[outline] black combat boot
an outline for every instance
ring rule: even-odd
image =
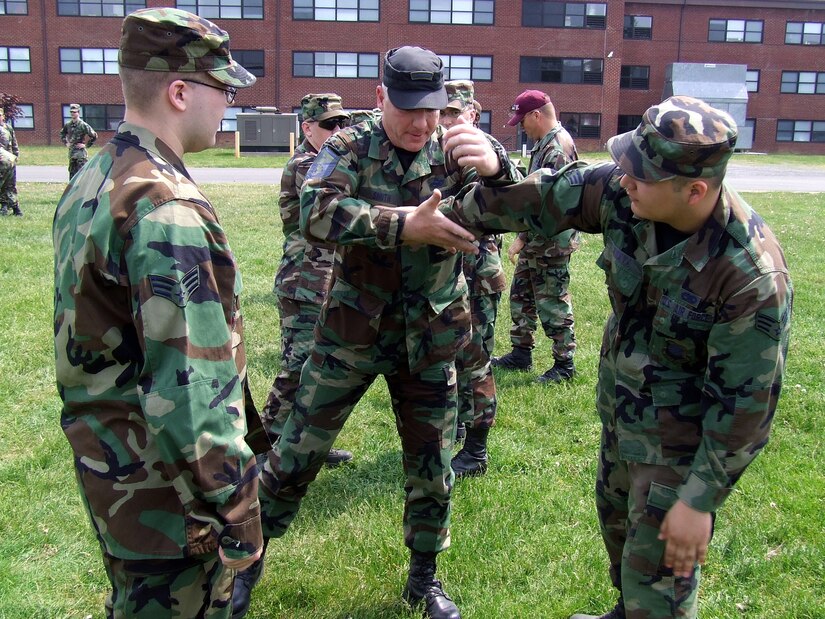
[[[466,436],[466,427],[463,422],[459,421],[457,424],[455,440],[455,444],[459,444],[463,442]]]
[[[531,349],[520,347],[513,347],[512,351],[500,357],[493,357],[491,360],[491,365],[502,369],[528,371],[532,369],[532,356]]]
[[[540,383],[560,383],[572,379],[576,373],[573,361],[572,360],[555,360],[554,366],[535,379]]]
[[[13,211],[13,215],[19,217],[23,217],[23,213],[19,207],[20,206],[16,204],[12,207]]]
[[[626,616],[622,599],[621,596],[612,610],[599,616],[587,614],[577,613],[571,616],[570,619],[626,619]]]
[[[9,211],[8,207],[5,205],[3,205],[0,209],[0,216],[6,216],[10,214]]]
[[[327,455],[325,461],[325,465],[330,468],[336,467],[353,459],[353,454],[347,450],[332,448]],[[270,431],[268,434],[271,444],[275,445],[280,439],[280,434]]]
[[[489,428],[467,428],[465,442],[463,447],[451,461],[451,466],[457,480],[466,476],[476,476],[485,474],[487,470],[488,456],[486,446]]]
[[[445,593],[439,580],[435,579],[436,563],[436,553],[423,553],[412,550],[409,575],[402,597],[412,606],[424,602],[424,617],[431,619],[460,619],[461,615],[452,599]]]
[[[267,547],[269,541],[269,537],[264,537],[261,557],[246,569],[238,572],[235,577],[233,585],[232,604],[232,610],[231,619],[240,619],[245,616],[250,606],[251,592],[263,574],[264,568],[264,558]]]

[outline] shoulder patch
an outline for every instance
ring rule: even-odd
[[[170,277],[162,275],[148,275],[153,295],[167,299],[179,307],[185,307],[188,303],[192,295],[199,288],[199,266],[195,266],[182,277],[180,281]]]
[[[326,178],[334,171],[337,166],[340,157],[326,148],[322,148],[316,157],[312,165],[308,170],[306,178]]]
[[[580,186],[584,184],[584,177],[579,169],[573,169],[566,174],[567,183],[571,186]]]
[[[757,312],[755,319],[755,329],[764,333],[773,339],[779,341],[781,337],[782,327],[781,321],[763,312]]]

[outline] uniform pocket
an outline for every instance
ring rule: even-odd
[[[328,297],[319,317],[318,325],[319,335],[325,339],[341,346],[350,346],[367,347],[373,345],[376,341],[385,302],[372,294],[356,288],[344,280],[336,279],[328,293]]]

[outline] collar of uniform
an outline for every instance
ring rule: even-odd
[[[731,203],[732,197],[723,183],[720,196],[709,218],[700,229],[689,238],[685,250],[685,259],[689,261],[697,271],[701,271],[704,266],[709,262],[710,258],[718,254],[721,241],[731,217]]]
[[[117,130],[115,138],[124,139],[146,150],[154,155],[159,159],[167,161],[181,173],[191,180],[191,178],[183,162],[177,154],[164,142],[157,136],[149,130],[143,127],[125,122],[121,122]]]

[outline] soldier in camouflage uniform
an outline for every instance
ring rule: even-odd
[[[477,255],[463,254],[463,272],[468,285],[471,321],[470,342],[460,350],[456,360],[458,375],[458,431],[466,432],[466,443],[450,463],[456,478],[484,474],[488,464],[487,441],[489,431],[495,422],[497,403],[495,382],[490,361],[495,335],[494,327],[501,293],[506,287],[506,278],[502,267],[500,251],[501,237],[496,235],[486,235],[479,238],[479,251]],[[448,129],[457,123],[464,122],[477,126],[477,115],[474,105],[474,83],[468,80],[456,80],[445,83],[449,102],[440,115],[440,124]],[[495,148],[505,150],[492,136],[485,134]]]
[[[441,195],[453,195],[478,177],[506,178],[510,164],[505,152],[497,153],[481,132],[471,126],[454,127],[456,149],[449,158],[441,147],[445,130],[437,125],[438,113],[447,103],[441,60],[432,52],[418,47],[401,47],[387,52],[382,83],[376,90],[382,117],[346,129],[328,139],[308,173],[301,196],[301,228],[310,240],[338,244],[333,279],[316,326],[315,345],[303,369],[293,411],[286,423],[281,440],[265,464],[261,479],[262,520],[266,537],[282,537],[296,515],[301,501],[353,408],[379,374],[387,383],[402,447],[405,476],[404,542],[411,550],[410,572],[403,597],[411,604],[423,603],[428,617],[448,619],[461,616],[435,576],[437,554],[449,546],[450,497],[454,478],[450,465],[456,420],[456,352],[468,341],[470,324],[466,282],[457,250],[475,252],[471,235],[456,225],[420,228],[421,214],[434,211]]]
[[[97,138],[97,134],[93,128],[80,118],[80,104],[70,104],[70,111],[71,120],[64,124],[60,132],[60,141],[68,147],[69,159],[69,180],[88,162],[88,148],[92,146]]]
[[[282,176],[279,210],[283,228],[284,240],[282,259],[275,278],[273,291],[278,298],[281,338],[281,370],[274,382],[263,410],[263,419],[273,443],[279,438],[285,421],[292,409],[302,367],[314,342],[313,330],[332,275],[334,245],[309,243],[299,229],[300,205],[300,191],[306,175],[320,148],[327,139],[348,123],[349,115],[344,111],[338,94],[306,94],[301,102],[304,139],[286,165]],[[327,458],[327,464],[334,465],[350,460],[353,454],[339,449],[332,449]]]
[[[61,424],[72,449],[81,496],[99,541],[112,590],[106,601],[107,617],[229,617],[234,572],[256,561],[262,550],[255,457],[251,443],[262,453],[269,449],[265,433],[247,391],[242,317],[237,299],[242,287],[237,265],[213,206],[191,179],[180,157],[213,146],[220,121],[238,88],[250,86],[256,79],[230,57],[228,34],[203,18],[173,8],[135,11],[124,19],[118,59],[126,104],[125,120],[114,137],[71,181],[57,207],[53,227],[55,255],[55,347],[58,390],[63,403]]]
[[[603,236],[604,250],[597,263],[605,272],[612,311],[604,331],[596,399],[603,428],[596,487],[597,511],[619,601],[602,619],[654,619],[696,616],[700,570],[712,532],[714,516],[741,475],[767,442],[782,383],[789,337],[793,291],[782,249],[767,225],[724,181],[726,165],[735,145],[737,129],[731,116],[691,97],[675,96],[647,110],[638,129],[612,138],[607,145],[615,163],[585,166],[574,162],[557,173],[541,169],[514,186],[497,189],[478,188],[442,210],[457,222],[487,231],[528,229],[549,236],[570,228]]]
[[[536,342],[535,333],[539,319],[546,335],[551,339],[554,365],[536,379],[541,383],[556,383],[571,379],[575,372],[573,357],[576,347],[572,301],[569,291],[570,275],[569,270],[570,256],[579,247],[579,234],[574,230],[568,230],[549,237],[523,230],[507,250],[510,260],[516,264],[510,291],[510,310],[512,322],[510,333],[513,351],[493,359],[493,366],[505,369],[529,370],[532,366],[532,351]],[[513,107],[514,115],[507,121],[510,126],[521,124],[525,133],[534,143],[531,153],[529,173],[541,168],[558,169],[578,159],[576,148],[571,136],[558,122],[554,106],[548,94],[535,90],[526,90],[517,97]]]
[[[16,216],[24,215],[19,207],[16,180],[16,168],[19,157],[19,148],[13,127],[7,123],[4,110],[0,107],[0,215],[4,216],[12,213]]]

